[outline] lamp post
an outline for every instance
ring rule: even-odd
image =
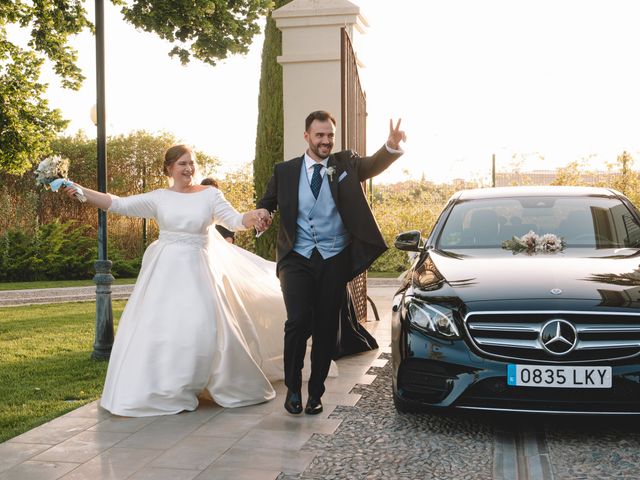
[[[111,273],[112,262],[107,259],[107,219],[105,211],[98,209],[98,259],[95,263],[96,303],[96,330],[92,358],[97,359],[109,359],[114,337],[111,289],[114,278]],[[105,114],[105,73],[104,50],[104,0],[95,0],[96,67],[97,97],[94,122],[97,127],[97,169],[98,191],[106,194],[106,137]]]

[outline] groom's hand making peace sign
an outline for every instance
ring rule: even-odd
[[[406,142],[406,135],[404,131],[400,130],[401,120],[399,118],[396,125],[394,129],[392,118],[390,119],[389,130],[389,136],[387,142],[388,147],[394,150],[401,150],[400,142]]]

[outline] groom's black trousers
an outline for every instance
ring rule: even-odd
[[[293,251],[279,262],[278,272],[287,313],[285,325],[284,357],[285,383],[289,389],[296,391],[301,390],[302,380],[302,371],[306,349],[307,340],[312,337],[311,362],[311,372],[308,388],[309,395],[320,399],[325,390],[324,382],[328,374],[337,339],[340,308],[345,299],[347,279],[351,269],[349,254],[349,248],[345,248],[341,253],[325,260],[315,249],[309,259]]]

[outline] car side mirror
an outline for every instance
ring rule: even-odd
[[[406,232],[401,233],[395,238],[394,245],[398,250],[418,252],[420,249],[421,235],[420,231],[413,230]]]

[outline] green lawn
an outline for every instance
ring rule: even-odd
[[[90,360],[94,340],[95,304],[87,302],[0,308],[0,443],[100,397],[108,362]],[[125,301],[113,301],[114,319],[120,317]]]
[[[49,281],[19,282],[0,282],[0,291],[5,290],[14,290],[33,289],[48,288],[69,287],[96,286],[92,279],[88,279],[86,280],[71,280]],[[119,278],[114,281],[114,285],[134,284],[137,278]]]

